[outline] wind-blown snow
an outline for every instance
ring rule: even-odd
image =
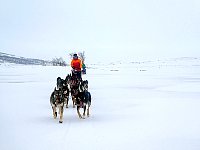
[[[199,116],[200,112],[200,59],[194,59],[183,58],[160,61],[121,63],[110,64],[105,66],[101,65],[91,65],[87,70],[87,74],[83,78],[89,80],[89,89],[92,95],[91,117],[82,120],[78,119],[76,109],[72,108],[72,103],[70,99],[70,107],[64,110],[64,115],[63,124],[58,124],[58,119],[54,120],[49,100],[50,95],[56,84],[56,78],[59,76],[63,78],[70,72],[70,67],[33,66],[11,65],[0,65],[0,89],[1,95],[0,102],[1,106],[0,113],[0,150],[43,150],[54,150],[58,149],[75,150],[85,149],[90,150],[134,150],[200,150],[200,120]]]

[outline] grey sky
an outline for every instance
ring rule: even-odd
[[[71,1],[67,0],[16,0],[0,0],[0,51],[28,57],[35,57],[49,59],[55,56],[63,56],[66,60],[69,52],[78,51],[85,51],[88,62],[97,61],[103,58],[107,61],[108,58],[110,60],[131,58],[136,59],[147,59],[167,57],[192,56],[196,56],[200,57],[200,0],[110,0],[75,0]]]

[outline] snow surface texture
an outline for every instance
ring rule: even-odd
[[[162,61],[136,62],[132,62],[127,64],[119,62],[105,66],[101,65],[91,65],[87,70],[87,75],[82,76],[89,81],[89,90],[92,96],[91,116],[83,120],[79,119],[76,112],[76,109],[72,108],[72,103],[70,99],[70,107],[64,110],[64,116],[62,125],[58,123],[58,119],[54,120],[49,100],[50,95],[56,84],[56,78],[59,76],[63,78],[70,72],[70,67],[30,66],[7,64],[0,65],[0,102],[1,106],[0,113],[0,150],[82,150],[166,150],[200,150],[200,144],[200,60],[193,58],[182,58]]]

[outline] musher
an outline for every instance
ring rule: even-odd
[[[79,59],[77,54],[75,54],[74,53],[73,58],[71,62],[72,72],[72,76],[77,76],[78,79],[82,79],[81,76],[82,61]]]

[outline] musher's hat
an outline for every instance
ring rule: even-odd
[[[74,54],[73,55],[73,59],[78,59],[78,55],[76,53]]]

